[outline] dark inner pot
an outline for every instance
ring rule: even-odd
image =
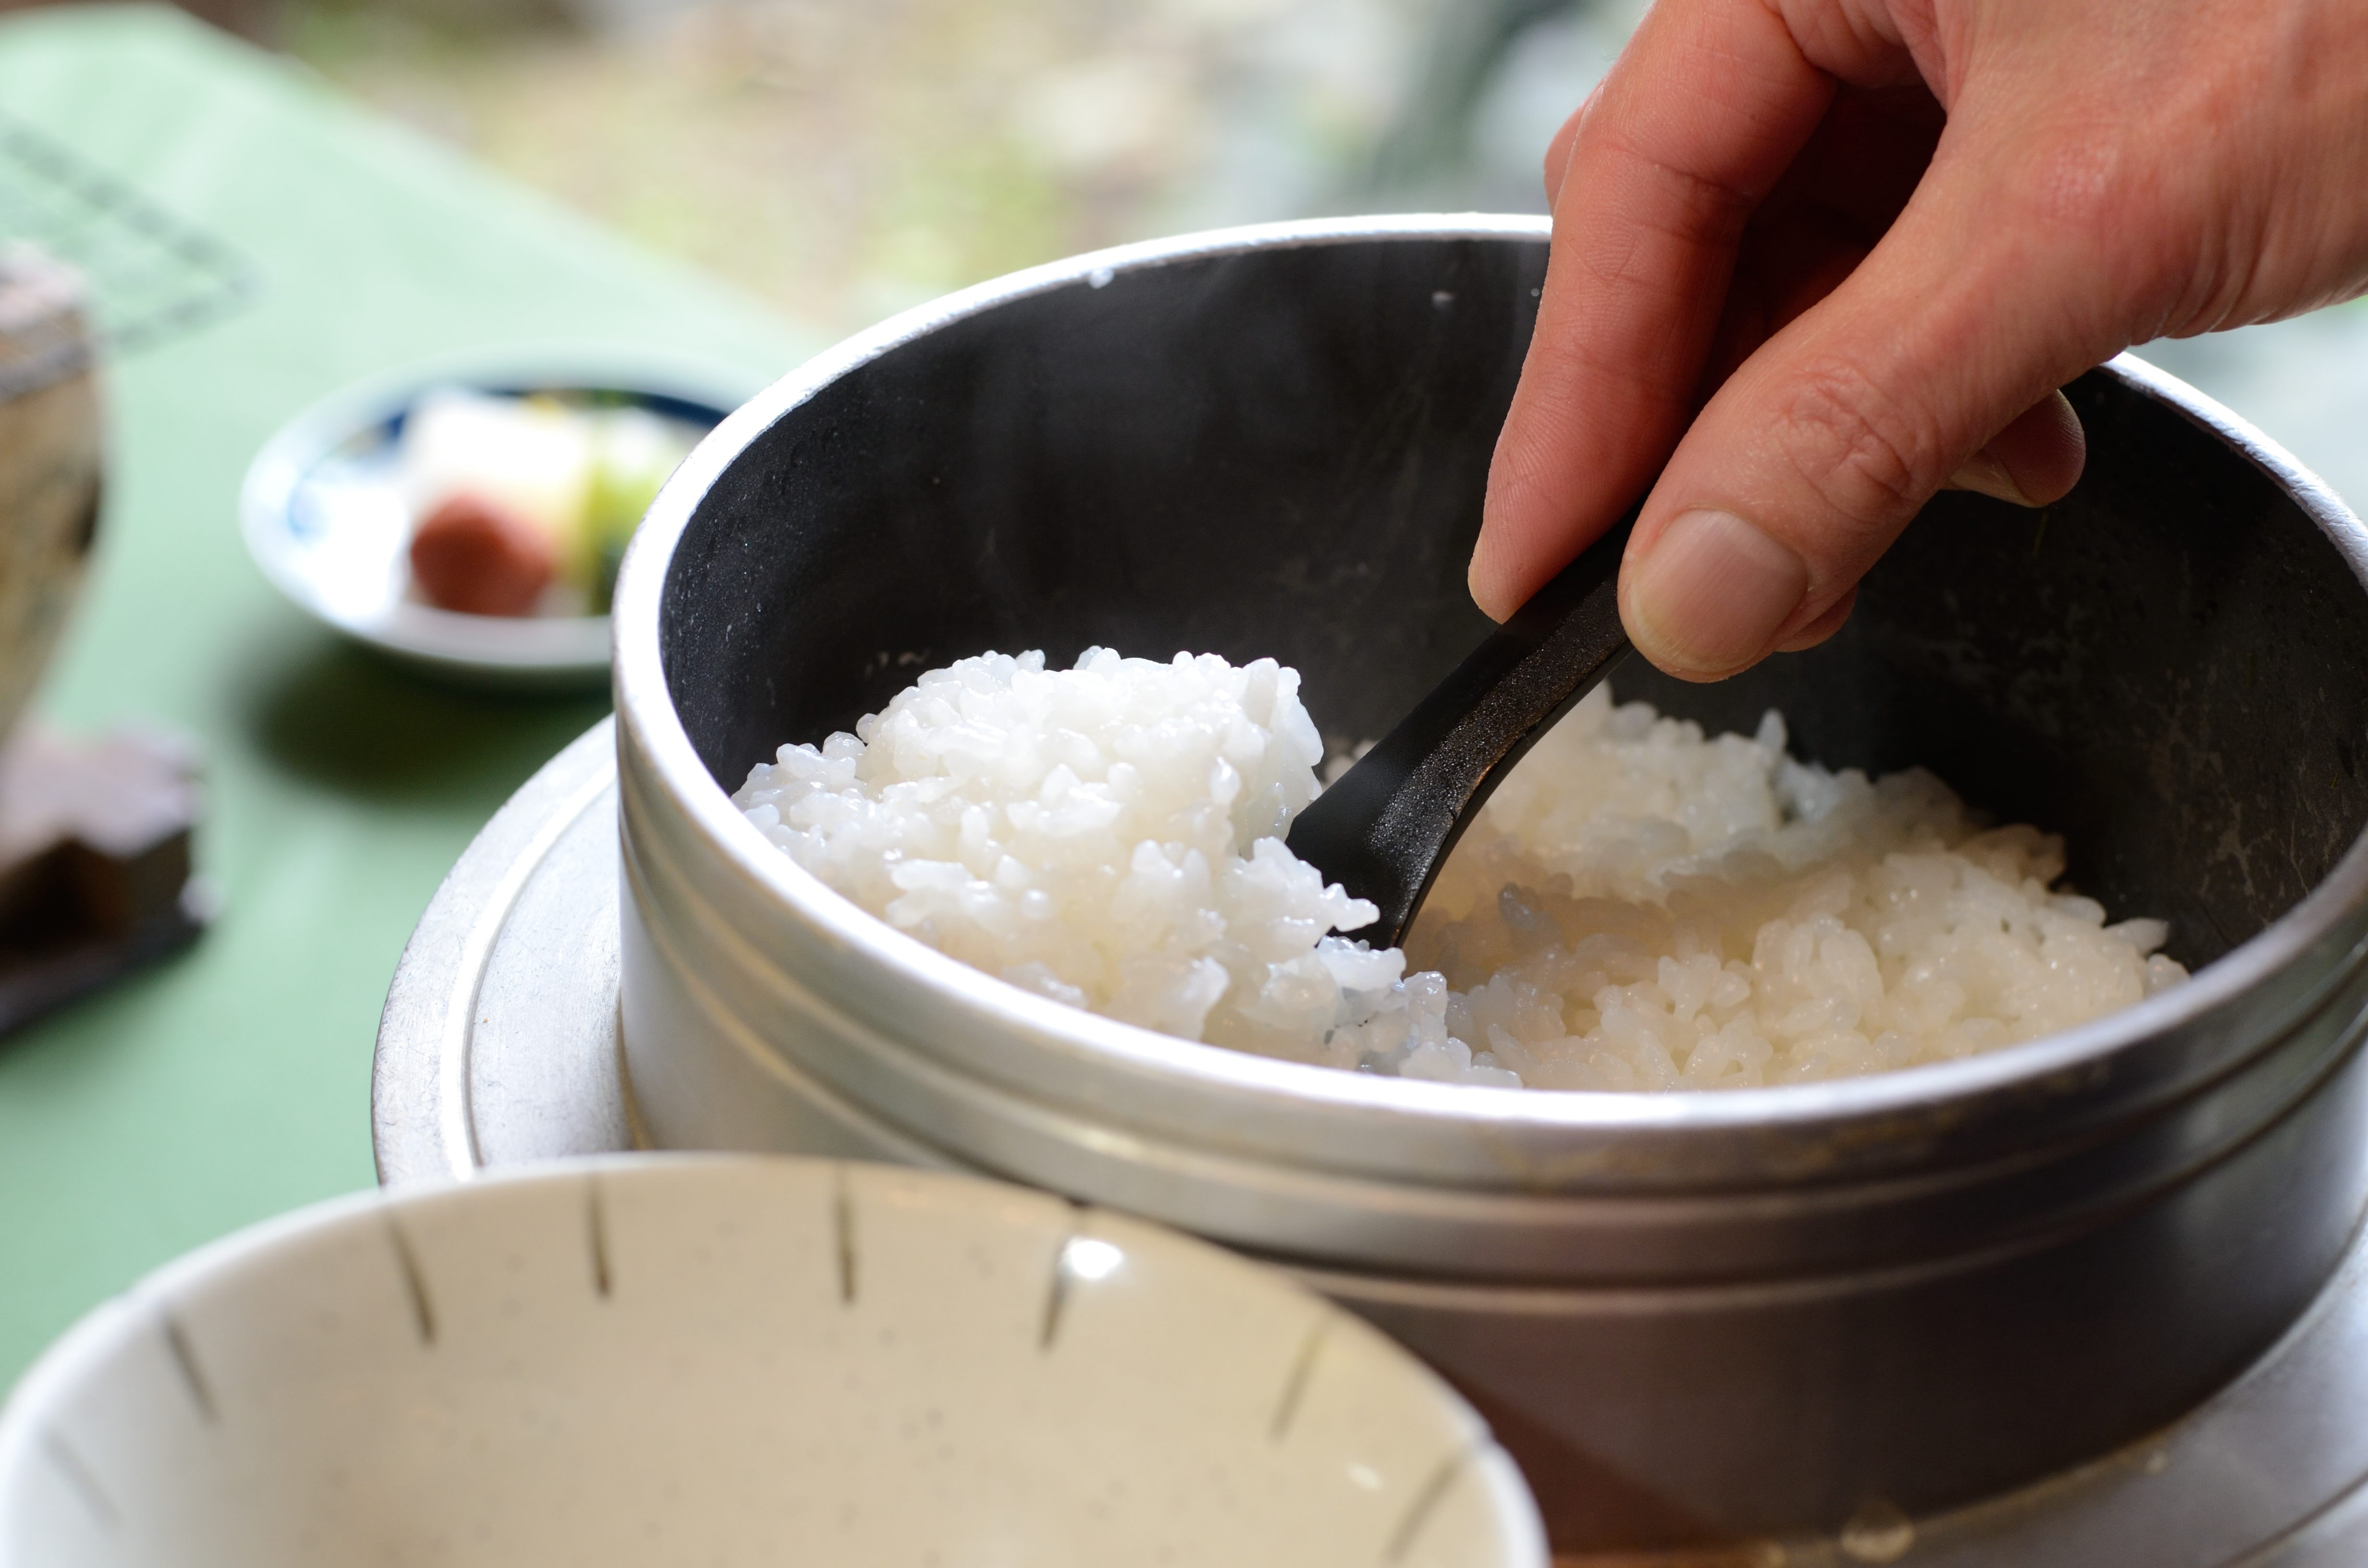
[[[920,671],[979,651],[1042,648],[1057,664],[1097,643],[1156,659],[1184,650],[1293,665],[1327,738],[1380,734],[1486,631],[1463,584],[1488,461],[1534,318],[1543,244],[1481,240],[1331,244],[1174,263],[1019,300],[918,339],[841,378],[749,446],[701,502],[668,574],[662,636],[670,691],[700,756],[727,790],[784,741],[817,741],[878,707]],[[1867,580],[1849,627],[1827,644],[1712,687],[1684,685],[1629,660],[1613,687],[1717,729],[1750,730],[1770,705],[1785,711],[1796,753],[1834,767],[1930,767],[1981,809],[2066,835],[2072,883],[2122,915],[2168,917],[2172,956],[2197,967],[2260,931],[2322,879],[2367,823],[2368,618],[2336,548],[2261,470],[2145,392],[2099,370],[2068,389],[2090,437],[2088,472],[2068,499],[2035,513],[1964,493],[1939,496]]]

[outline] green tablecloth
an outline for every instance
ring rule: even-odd
[[[221,921],[192,951],[0,1044],[0,1386],[82,1312],[161,1261],[245,1222],[372,1181],[367,1107],[376,1016],[404,939],[439,880],[480,824],[540,763],[602,714],[604,701],[502,699],[437,689],[341,643],[276,597],[243,555],[233,509],[244,466],[274,427],[323,392],[414,357],[514,339],[662,346],[769,378],[815,347],[809,335],[355,108],[315,80],[164,9],[142,6],[33,12],[0,24],[0,106],[252,257],[263,275],[256,301],[233,318],[123,363],[112,373],[112,486],[95,577],[43,699],[51,717],[72,729],[157,720],[198,737],[207,753],[211,803],[199,856],[226,900]]]

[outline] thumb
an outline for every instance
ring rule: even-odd
[[[2104,309],[2085,310],[2098,285],[2044,222],[2017,227],[2010,199],[1930,176],[1877,247],[1839,288],[1762,345],[1710,400],[1683,438],[1647,500],[1623,563],[1620,604],[1633,641],[1654,664],[1677,676],[1707,681],[1739,672],[1777,648],[1806,646],[1839,628],[1857,583],[1934,492],[1951,483],[2026,505],[2045,505],[2070,490],[2083,461],[2079,424],[2055,388],[2115,350]]]

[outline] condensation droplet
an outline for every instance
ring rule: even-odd
[[[1840,1531],[1839,1542],[1844,1553],[1857,1561],[1874,1563],[1891,1563],[1902,1558],[1915,1543],[1915,1528],[1907,1515],[1892,1504],[1876,1498],[1861,1506]]]
[[[1105,267],[1093,268],[1088,274],[1087,278],[1090,287],[1096,290],[1106,288],[1114,280],[1114,273],[1111,268]]]

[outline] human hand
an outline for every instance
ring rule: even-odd
[[[2350,0],[1659,0],[1609,76],[1556,136],[1545,162],[1554,234],[1536,332],[1496,455],[1469,582],[1480,608],[1502,619],[1616,517],[1661,468],[1624,557],[1622,615],[1639,650],[1673,675],[1713,680],[1832,635],[1848,615],[1858,581],[1933,493],[1949,483],[2029,506],[2057,500],[2077,480],[2084,455],[2078,422],[2056,388],[2130,345],[2289,316],[2368,290],[2368,9]]]

